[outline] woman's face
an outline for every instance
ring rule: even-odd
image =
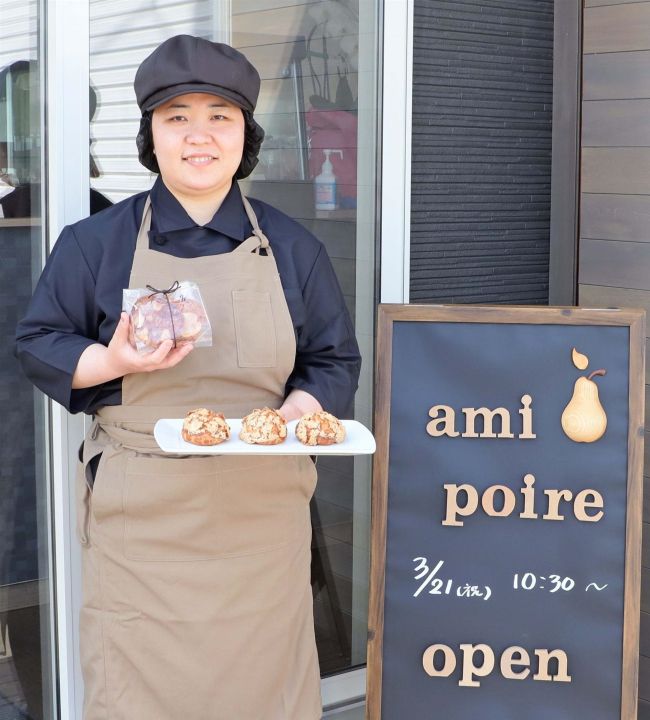
[[[214,194],[218,189],[226,192],[241,161],[244,143],[245,124],[242,110],[227,99],[204,93],[190,93],[173,98],[156,108],[153,113],[152,126],[155,153],[164,183],[178,198],[189,197],[196,199]]]

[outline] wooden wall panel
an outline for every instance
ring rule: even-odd
[[[644,290],[650,290],[650,243],[640,242],[623,242],[582,238],[580,259],[579,278],[580,283],[596,285]]]
[[[648,49],[648,39],[650,35],[650,2],[640,2],[585,8],[584,14],[584,53],[600,53],[643,50]]]
[[[650,242],[650,195],[583,194],[581,209],[581,236],[586,238],[644,242]]]
[[[596,7],[608,5],[627,4],[643,2],[647,2],[647,0],[584,0],[584,5],[586,8],[591,7]]]
[[[650,291],[623,288],[581,284],[579,287],[579,304],[584,307],[600,308],[629,307],[641,308],[645,310],[650,317]],[[650,334],[650,324],[646,328],[646,332]]]
[[[624,99],[646,98],[650,97],[650,74],[647,70],[650,63],[650,51],[640,51],[608,54],[586,55],[583,60],[583,100]]]
[[[650,99],[628,100],[586,101],[583,105],[582,147],[613,147],[650,146]]]
[[[582,307],[642,307],[650,314],[650,120],[650,0],[584,0],[583,56],[580,241],[579,252],[579,302]],[[638,719],[650,720],[650,422],[650,363],[646,360],[644,476],[641,615]],[[650,338],[646,338],[646,359],[650,351]]]
[[[600,100],[642,98],[650,97],[650,74],[646,70],[650,61],[650,51],[645,50],[637,52],[615,53],[596,55],[584,55],[582,70],[582,82],[583,100]]]
[[[584,148],[582,154],[582,193],[601,193],[638,194],[650,195],[650,147],[636,148],[619,147],[615,148]]]

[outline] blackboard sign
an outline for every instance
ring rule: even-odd
[[[367,716],[370,720],[425,718],[500,720],[631,720],[636,717],[642,485],[645,314],[639,310],[383,305],[379,311],[373,517]]]

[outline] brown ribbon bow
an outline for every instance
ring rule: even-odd
[[[168,296],[177,291],[180,287],[180,283],[176,280],[168,289],[158,289],[150,285],[146,285],[146,288],[153,292],[147,297],[151,298],[158,294],[163,294],[167,302],[169,311],[174,343],[173,348],[177,347],[176,335],[171,304]]]

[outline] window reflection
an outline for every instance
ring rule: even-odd
[[[3,51],[2,36],[10,30],[0,26],[0,216],[0,334],[0,403],[3,409],[4,440],[0,445],[0,718],[54,718],[54,696],[52,690],[51,616],[48,555],[49,527],[45,465],[45,403],[22,374],[12,354],[12,340],[17,321],[23,315],[42,261],[41,197],[41,75],[35,49],[36,3],[27,3],[11,27],[13,46],[23,49],[9,54]],[[4,14],[3,4],[0,0],[0,14]]]
[[[336,272],[357,331],[363,357],[362,378],[355,406],[348,414],[370,425],[374,264],[374,235],[372,223],[374,212],[365,193],[364,208],[358,202],[360,179],[375,186],[375,167],[367,159],[364,168],[358,167],[358,140],[364,135],[372,142],[376,117],[373,92],[376,64],[371,41],[360,58],[359,15],[366,14],[366,33],[374,38],[375,3],[353,0],[322,1],[308,4],[273,0],[245,3],[233,16],[233,43],[260,69],[262,84],[256,115],[267,134],[258,166],[243,188],[250,194],[274,205],[301,222],[325,244]],[[322,457],[318,461],[319,479],[312,505],[313,544],[312,579],[317,642],[322,675],[328,675],[365,663],[367,627],[369,500],[370,465],[364,458]],[[360,59],[372,71],[359,74]],[[370,112],[358,113],[363,104]],[[369,218],[363,234],[358,231]]]
[[[0,90],[0,96],[7,108],[5,119],[5,137],[10,132],[14,133],[12,142],[0,141],[0,218],[35,218],[41,216],[40,137],[38,125],[34,126],[38,119],[38,108],[31,107],[34,95],[38,96],[38,68],[35,61],[17,61],[0,71],[0,88],[4,88],[4,94]],[[90,191],[90,215],[113,205],[110,200],[91,186]],[[91,123],[97,106],[96,93],[91,85],[89,89],[89,112]],[[91,137],[90,161],[90,178],[98,178],[101,174],[93,154]]]

